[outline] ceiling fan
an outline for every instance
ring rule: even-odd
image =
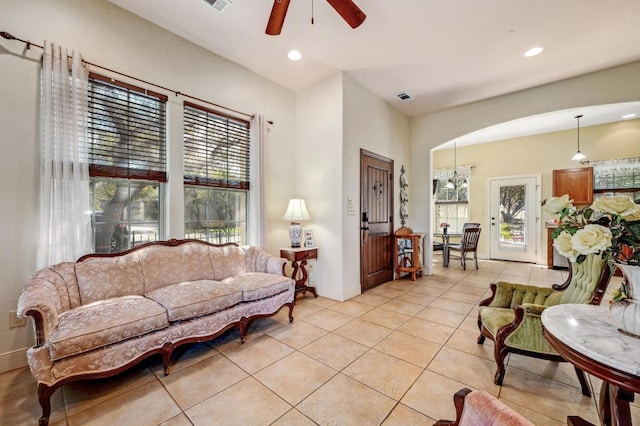
[[[362,24],[366,18],[366,16],[358,6],[351,0],[326,0],[352,28],[356,28]],[[266,29],[266,34],[271,35],[279,35],[282,29],[290,0],[274,0],[274,2]]]

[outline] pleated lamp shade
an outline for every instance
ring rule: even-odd
[[[288,207],[283,217],[284,220],[289,220],[291,223],[289,227],[289,234],[292,248],[297,248],[301,247],[302,228],[299,222],[306,220],[311,220],[311,217],[306,207],[305,199],[290,199],[289,202]]]

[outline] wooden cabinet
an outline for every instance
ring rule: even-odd
[[[400,279],[403,273],[411,273],[411,279],[415,281],[417,276],[421,276],[425,268],[423,260],[424,252],[424,240],[425,234],[421,233],[415,233],[409,228],[403,227],[394,234],[394,255],[396,279]]]
[[[561,196],[568,193],[570,199],[574,199],[574,205],[585,205],[593,203],[593,167],[584,167],[582,168],[577,168],[557,170],[553,170],[553,196]]]

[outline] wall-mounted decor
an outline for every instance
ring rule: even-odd
[[[406,204],[408,203],[408,190],[407,192],[408,185],[407,176],[406,178],[404,164],[401,167],[401,172],[399,181],[401,190],[400,191],[400,213],[401,225],[404,227],[406,219],[408,215]]]

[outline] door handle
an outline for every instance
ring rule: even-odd
[[[369,228],[368,226],[364,226],[360,228],[363,232],[362,234],[363,244],[367,244],[368,240],[368,234]]]

